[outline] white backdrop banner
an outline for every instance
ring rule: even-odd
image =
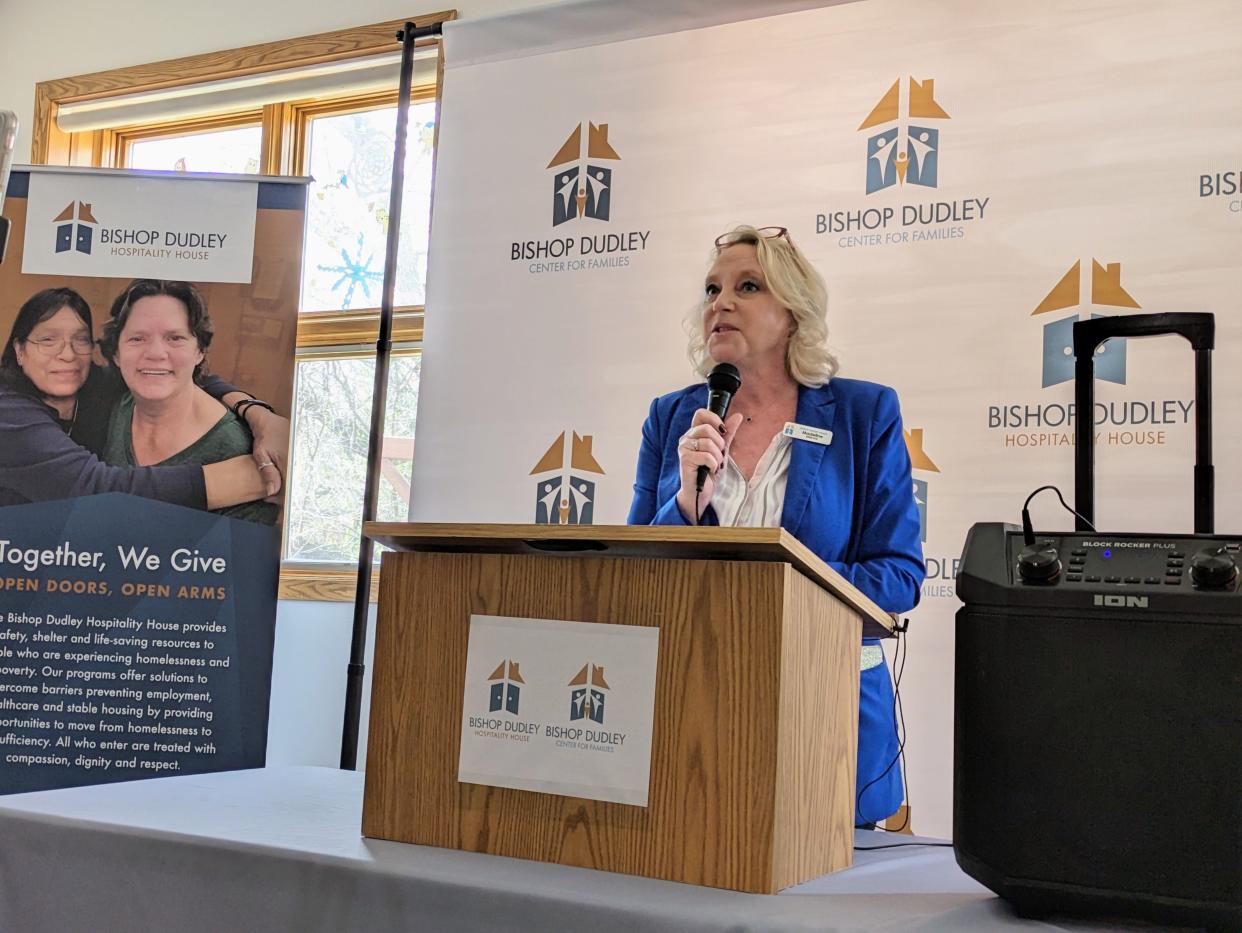
[[[1019,21],[1007,0],[869,1],[537,55],[447,67],[443,95],[411,518],[422,521],[621,523],[627,513],[642,421],[652,397],[692,382],[681,321],[698,300],[713,238],[738,223],[785,226],[828,279],[830,336],[847,376],[893,385],[900,395],[922,517],[929,575],[913,619],[905,681],[909,793],[917,832],[950,833],[954,571],[966,531],[977,520],[1014,520],[1027,493],[1050,481],[1072,496],[1072,323],[1089,315],[1208,310],[1216,315],[1218,529],[1238,528],[1242,512],[1227,480],[1242,466],[1236,414],[1226,402],[1242,390],[1242,208],[1241,37],[1229,0],[1087,2],[1024,8]],[[1192,359],[1183,341],[1166,339],[1110,343],[1097,360],[1098,525],[1116,531],[1191,531]],[[1072,528],[1052,496],[1033,505],[1038,527]]]
[[[252,274],[258,182],[240,181],[224,184],[218,179],[161,178],[130,173],[38,173],[30,177],[22,269],[24,274],[171,279],[191,279],[204,282],[250,283]]]

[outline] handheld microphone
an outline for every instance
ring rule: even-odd
[[[17,118],[11,111],[0,110],[0,212],[2,212],[9,178],[17,131]],[[0,263],[4,259],[10,227],[10,221],[0,215]]]
[[[719,363],[712,370],[708,377],[708,410],[715,414],[723,421],[726,416],[732,398],[739,389],[741,384],[740,375],[735,365],[728,363]],[[696,492],[702,492],[708,473],[708,466],[699,466],[696,475]]]

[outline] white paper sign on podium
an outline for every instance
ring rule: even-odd
[[[466,782],[646,806],[649,786],[659,629],[653,627],[472,615],[465,682],[458,780]]]

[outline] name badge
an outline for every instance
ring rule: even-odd
[[[833,433],[829,430],[812,427],[791,422],[787,422],[784,427],[783,434],[792,438],[811,442],[827,446],[831,444]]]

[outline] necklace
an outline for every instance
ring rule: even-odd
[[[72,412],[69,419],[60,419],[58,413],[57,417],[66,433],[71,434],[75,426],[78,413],[79,403],[77,398],[75,398]],[[65,420],[68,420],[68,425],[65,427]]]
[[[744,418],[745,423],[752,423],[754,420],[756,415],[747,414]],[[769,404],[758,411],[756,414],[763,414],[773,407],[773,405]]]

